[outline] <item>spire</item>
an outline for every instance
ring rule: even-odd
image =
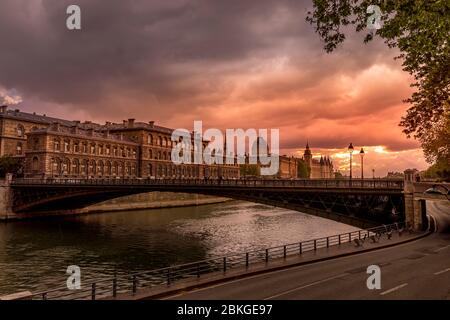
[[[304,152],[304,155],[311,156],[312,154],[310,150],[309,143],[308,139],[307,141],[306,148]]]

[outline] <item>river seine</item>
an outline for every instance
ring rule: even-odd
[[[78,265],[81,269],[81,277],[94,279],[111,275],[142,271],[224,255],[290,243],[356,230],[354,227],[294,211],[240,201],[231,201],[225,203],[209,205],[177,208],[105,213],[27,221],[0,223],[0,295],[26,290],[34,292],[65,285],[67,277],[66,270],[69,265]]]

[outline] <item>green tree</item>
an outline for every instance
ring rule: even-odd
[[[259,166],[255,164],[244,164],[240,165],[240,175],[243,176],[259,176],[260,174]]]
[[[441,159],[427,169],[424,174],[425,178],[436,179],[436,180],[445,181],[450,181],[450,168],[449,159]]]
[[[337,171],[334,173],[336,179],[344,178],[343,177],[343,176],[341,172]]]
[[[305,179],[310,177],[310,170],[305,161],[299,159],[297,163],[297,177],[299,178],[303,178]]]
[[[4,156],[0,157],[0,178],[4,178],[7,173],[12,173],[15,175],[20,175],[22,174],[23,164],[21,159],[9,156]]]
[[[448,117],[449,107],[450,75],[450,48],[449,44],[450,24],[450,0],[313,0],[314,8],[312,12],[308,12],[307,21],[315,26],[316,31],[325,42],[325,51],[332,52],[346,37],[344,32],[345,26],[354,25],[356,32],[367,31],[364,42],[370,41],[375,37],[381,37],[390,48],[398,48],[400,54],[397,58],[402,60],[403,70],[411,74],[415,81],[410,85],[416,88],[415,92],[405,101],[411,105],[406,114],[401,120],[400,124],[408,138],[413,137],[418,139],[422,144],[427,161],[431,163],[447,156],[450,140],[446,139],[446,148],[431,147],[434,143],[434,139],[442,139],[436,133],[444,133],[436,128]],[[367,13],[367,8],[371,5],[378,5],[381,10],[381,28],[373,32],[367,29],[367,20],[371,14]]]

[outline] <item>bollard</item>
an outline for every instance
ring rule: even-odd
[[[94,300],[95,300],[96,292],[96,284],[94,283],[92,283],[91,295],[91,299]]]
[[[314,240],[314,251],[318,250],[317,249],[317,242],[318,241]]]
[[[299,254],[302,254],[302,242],[300,242],[299,245]]]
[[[286,259],[287,253],[286,245],[285,244],[283,253],[284,259]]]
[[[329,237],[327,237],[326,240],[326,245],[328,249],[329,246]]]
[[[117,281],[116,274],[113,279],[113,297],[115,298],[117,294]]]
[[[247,251],[246,256],[246,268],[250,267],[249,266],[249,254]]]
[[[269,256],[268,251],[268,249],[266,249],[265,252],[265,262],[268,263]]]
[[[226,273],[227,268],[227,264],[226,257],[223,257],[223,272]]]
[[[135,294],[137,290],[137,282],[136,275],[133,275],[132,290],[133,294]]]
[[[198,263],[197,266],[197,278],[200,278],[200,263]]]

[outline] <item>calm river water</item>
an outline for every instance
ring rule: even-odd
[[[355,230],[354,227],[293,211],[241,201],[233,201],[220,204],[191,207],[107,213],[47,219],[43,220],[0,223],[0,294],[10,293],[25,290],[37,291],[64,285],[67,278],[66,271],[68,265],[78,265],[81,269],[82,277],[95,278],[113,275],[115,271],[119,275],[205,259],[209,257],[285,244]]]

